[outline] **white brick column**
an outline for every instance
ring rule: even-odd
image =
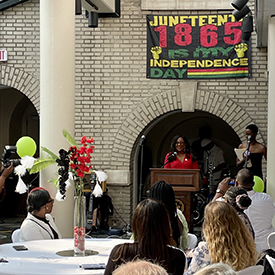
[[[267,191],[272,197],[275,202],[275,171],[274,167],[275,163],[275,125],[274,121],[275,115],[275,107],[274,109],[275,103],[275,15],[269,19],[268,28],[268,69],[269,75],[268,98],[268,144],[267,148],[268,152],[267,161]]]
[[[40,91],[40,105],[41,109],[40,124],[40,144],[57,154],[60,148],[66,149],[70,146],[62,134],[62,129],[67,129],[73,136],[74,132],[74,121],[75,109],[74,105],[75,75],[75,10],[75,0],[40,0],[40,65],[40,78],[41,82]],[[67,199],[63,202],[55,202],[52,215],[55,217],[56,223],[63,237],[73,237],[73,187],[67,194]],[[48,180],[52,178],[57,171],[57,166],[53,165],[40,173],[40,184],[50,192],[52,197],[56,195],[56,190]]]

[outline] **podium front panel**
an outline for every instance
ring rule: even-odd
[[[162,180],[166,182],[171,185],[175,193],[176,202],[177,206],[184,214],[188,223],[191,233],[193,229],[193,204],[194,192],[199,191],[199,169],[169,169],[151,168],[151,187],[155,183]]]
[[[185,191],[194,192],[199,190],[199,169],[166,169],[152,168],[151,171],[151,186],[156,182],[162,180],[168,183],[173,186],[174,191]]]

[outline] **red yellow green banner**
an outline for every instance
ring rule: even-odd
[[[233,14],[212,14],[210,15],[147,15],[147,78],[172,79],[226,78],[247,77],[251,77],[251,45],[250,41],[242,41],[242,22],[236,22]]]

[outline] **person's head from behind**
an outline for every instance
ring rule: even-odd
[[[168,214],[173,213],[175,216],[176,212],[175,195],[172,186],[164,181],[157,181],[151,188],[149,194],[149,198],[151,198],[163,202],[169,212],[170,213]]]
[[[133,215],[132,228],[134,236],[136,242],[139,242],[141,246],[145,249],[151,250],[151,244],[156,244],[156,246],[165,246],[169,244],[175,244],[171,236],[171,228],[169,216],[165,206],[162,202],[156,200],[150,199],[145,199],[138,204]]]
[[[178,223],[177,215],[177,211],[175,201],[175,195],[172,186],[164,181],[157,181],[151,188],[149,194],[149,198],[151,198],[162,202],[165,206],[169,213],[170,220],[173,232],[173,237],[175,241],[178,245],[179,242],[180,234]]]
[[[205,209],[203,228],[203,232],[209,249],[210,258],[212,263],[217,263],[221,262],[229,264],[234,269],[238,271],[256,263],[258,252],[257,254],[255,243],[252,237],[248,232],[242,220],[238,216],[236,210],[228,203],[220,201],[215,201],[208,204]]]
[[[51,213],[53,205],[53,200],[50,195],[48,191],[43,188],[39,187],[32,189],[28,195],[27,200],[27,211],[30,213],[36,213],[42,210],[43,214],[45,211],[45,214],[50,213]]]
[[[127,274],[136,275],[168,275],[167,271],[164,268],[157,264],[154,264],[150,262],[143,260],[136,260],[138,261],[134,261],[128,262],[119,266],[118,268],[114,270],[113,275],[123,275]]]
[[[221,263],[216,263],[205,267],[202,269],[196,272],[194,275],[234,275],[238,274],[227,264]]]
[[[224,196],[224,200],[232,205],[238,212],[242,212],[250,206],[252,201],[248,196],[246,190],[245,190],[242,188],[237,186],[233,186],[227,190]]]
[[[242,168],[237,174],[235,185],[240,187],[248,191],[252,190],[252,189],[254,185],[254,177],[253,173],[249,170],[245,168]]]
[[[186,154],[190,154],[190,145],[186,137],[181,135],[175,135],[177,136],[173,137],[170,148],[170,152],[185,152]]]
[[[132,223],[132,229],[135,241],[134,244],[126,243],[119,247],[116,253],[116,259],[112,260],[118,265],[123,263],[122,259],[132,260],[137,258],[151,260],[158,263],[165,268],[170,267],[171,257],[174,257],[173,253],[168,245],[176,245],[171,235],[172,231],[169,216],[165,206],[162,202],[148,198],[142,201],[138,204],[134,212]]]

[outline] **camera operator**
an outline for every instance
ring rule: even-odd
[[[11,163],[11,165],[9,167],[5,168],[2,162],[1,164],[0,181],[0,193],[2,193],[2,191],[5,186],[5,181],[8,176],[13,172],[14,166],[13,168],[13,163]]]

